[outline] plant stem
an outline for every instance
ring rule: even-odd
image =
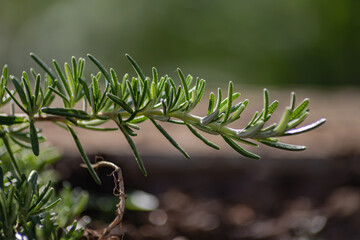
[[[124,183],[121,168],[119,167],[115,164],[111,162],[106,161],[101,157],[96,157],[96,159],[101,159],[101,161],[91,165],[94,169],[101,167],[109,167],[114,169],[112,173],[110,174],[113,176],[114,180],[115,188],[114,186],[113,193],[114,195],[119,197],[119,203],[117,204],[116,215],[115,219],[105,228],[99,239],[102,240],[106,238],[108,236],[112,229],[121,224],[122,220],[125,210],[125,205],[126,197],[124,189]],[[84,164],[80,165],[83,167],[88,167]]]
[[[183,112],[173,112],[165,115],[169,117],[176,118],[190,124],[196,124],[201,125],[201,117],[189,113]],[[223,125],[223,124],[216,122],[207,124],[207,126],[216,131],[227,135],[236,137],[236,131],[238,130]],[[68,122],[67,118],[63,116],[43,115],[34,117],[34,121],[39,122],[43,121],[54,122]],[[150,110],[143,112],[138,112],[137,115],[138,116],[144,115],[150,118],[153,116],[164,116],[163,110]],[[106,112],[104,113],[98,113],[97,116],[100,117],[108,117],[112,118],[112,116],[117,116],[118,112]],[[127,112],[120,112],[122,118],[126,118],[131,115]],[[94,115],[90,120],[97,119]]]
[[[174,112],[166,115],[166,116],[176,118],[190,124],[193,123],[201,125],[201,117],[191,114],[183,112]],[[206,125],[215,130],[220,133],[220,132],[229,135],[235,136],[235,133],[237,130],[227,127],[221,124],[222,123],[213,122]],[[152,110],[145,114],[149,117],[154,116],[163,116],[163,114],[162,110]]]

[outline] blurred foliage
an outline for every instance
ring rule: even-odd
[[[85,216],[77,220],[73,220],[79,217],[86,207],[88,200],[88,193],[78,188],[73,188],[65,182],[59,194],[56,192],[52,185],[58,181],[58,173],[48,166],[54,163],[59,159],[59,154],[53,147],[45,146],[42,148],[39,156],[34,156],[30,149],[22,148],[17,145],[10,142],[14,154],[22,172],[21,179],[14,177],[11,172],[12,167],[6,150],[2,142],[0,145],[0,239],[37,239],[41,240],[50,239],[73,240],[78,239],[82,236],[84,228],[90,221],[89,217]]]
[[[60,153],[53,147],[46,145],[41,149],[41,153],[39,156],[35,156],[30,149],[23,148],[16,144],[11,144],[11,147],[14,153],[20,169],[20,171],[26,175],[30,174],[30,172],[34,170],[40,172],[42,180],[46,182],[49,180],[53,181],[57,181],[58,179],[57,173],[51,168],[47,168],[50,164],[54,164],[56,162],[60,159]],[[12,170],[12,165],[3,142],[0,142],[0,158],[1,158],[0,162],[2,165],[5,172]]]
[[[71,55],[82,56],[89,52],[101,59],[105,66],[110,65],[114,66],[123,72],[131,71],[123,56],[128,53],[135,57],[148,76],[152,66],[160,67],[160,74],[164,72],[173,72],[176,76],[176,67],[181,67],[185,72],[189,72],[215,83],[232,81],[238,83],[269,85],[267,84],[288,85],[315,84],[320,85],[357,85],[360,77],[359,63],[360,59],[360,0],[324,1],[299,0],[291,1],[268,1],[264,0],[248,1],[162,1],[158,0],[122,1],[117,0],[99,1],[92,0],[62,1],[37,0],[31,1],[19,1],[1,0],[0,5],[0,66],[6,62],[14,70],[20,71],[20,66],[30,66],[29,52],[36,52],[48,63],[54,55],[61,63]]]

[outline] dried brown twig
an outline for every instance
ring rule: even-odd
[[[119,167],[115,164],[111,162],[106,161],[101,157],[97,156],[96,155],[95,160],[102,160],[92,165],[94,169],[101,167],[109,167],[113,169],[114,169],[110,175],[112,175],[114,179],[114,184],[113,195],[119,197],[119,203],[115,206],[117,206],[116,212],[115,210],[116,215],[115,219],[105,228],[101,234],[101,235],[97,234],[99,238],[99,240],[104,240],[109,238],[107,237],[112,230],[117,226],[121,226],[121,224],[125,209],[125,204],[126,196],[124,190],[124,183],[121,168]],[[86,168],[86,164],[82,164],[81,166]],[[110,239],[114,238],[111,237],[110,235]],[[91,234],[95,234],[90,232],[89,232]]]

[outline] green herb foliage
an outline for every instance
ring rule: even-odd
[[[62,200],[55,197],[55,191],[52,187],[51,181],[46,184],[39,184],[39,176],[36,171],[32,171],[27,178],[23,174],[20,179],[3,172],[3,168],[0,166],[0,239],[36,239],[43,240],[48,239],[52,240],[61,239],[79,239],[83,234],[83,227],[77,228],[78,223],[75,221],[71,223],[69,222],[79,211],[75,213],[76,206],[80,211],[85,207],[88,196],[80,195],[81,203],[77,203],[75,207],[66,202],[61,208],[67,211],[69,216],[55,216],[54,210]],[[65,198],[70,196],[69,192],[68,194],[64,194]],[[66,201],[72,203],[74,201]]]
[[[55,71],[34,54],[29,54],[46,74],[42,76],[31,69],[35,87],[31,89],[28,74],[24,72],[20,80],[10,75],[7,66],[4,67],[0,83],[0,106],[11,103],[11,110],[16,105],[24,114],[16,114],[12,113],[0,116],[0,135],[6,146],[6,141],[10,138],[20,145],[30,147],[35,155],[39,155],[39,144],[43,139],[40,132],[35,126],[37,121],[51,121],[68,130],[73,138],[87,167],[97,183],[100,182],[75,132],[74,127],[103,131],[111,131],[116,129],[102,128],[98,126],[110,121],[114,121],[129,144],[142,173],[147,175],[144,165],[132,138],[136,137],[139,123],[150,120],[169,142],[185,156],[189,157],[185,150],[169,135],[159,122],[168,122],[184,125],[199,139],[212,148],[219,149],[217,145],[206,139],[199,131],[216,135],[220,135],[225,142],[242,156],[257,159],[261,157],[243,148],[240,144],[255,146],[260,143],[273,147],[293,151],[304,150],[306,146],[297,146],[279,142],[278,137],[302,133],[316,128],[324,123],[326,119],[321,119],[311,124],[302,127],[298,127],[309,114],[308,104],[310,100],[306,99],[297,106],[295,104],[295,94],[292,93],[290,106],[285,108],[281,120],[277,123],[267,124],[278,106],[278,101],[270,102],[268,90],[264,89],[264,107],[260,112],[256,112],[250,122],[242,129],[234,129],[227,125],[239,120],[248,104],[248,100],[237,101],[241,94],[234,91],[234,87],[231,81],[228,87],[227,95],[223,100],[223,92],[219,87],[216,98],[214,93],[210,93],[209,102],[207,112],[203,117],[192,114],[192,110],[199,104],[205,92],[205,80],[186,75],[181,70],[177,69],[180,84],[176,85],[175,80],[166,75],[161,77],[153,67],[151,77],[146,76],[134,59],[126,55],[138,76],[131,77],[127,74],[120,80],[114,69],[107,70],[94,56],[88,55],[89,60],[100,70],[95,74],[91,74],[88,82],[84,77],[85,58],[81,58],[77,60],[73,57],[70,64],[64,63],[64,70],[54,59],[53,64]],[[63,102],[63,107],[52,107],[51,102],[58,96]],[[20,178],[20,173],[14,158],[11,158],[15,174]],[[10,90],[8,84],[10,78],[16,90]],[[79,102],[83,102],[83,109],[75,108]],[[101,88],[103,79],[105,79],[105,86],[103,92]]]

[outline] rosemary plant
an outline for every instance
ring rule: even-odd
[[[12,168],[7,154],[2,143],[0,142],[0,205],[0,239],[35,239],[42,240],[49,239],[53,240],[58,239],[79,239],[83,234],[86,223],[85,218],[78,221],[74,220],[85,209],[88,198],[87,192],[73,189],[65,184],[60,197],[52,186],[56,179],[49,169],[44,169],[44,165],[48,163],[53,163],[57,157],[56,152],[52,149],[46,146],[42,147],[40,157],[34,157],[32,151],[18,146],[11,142],[11,148],[16,155],[21,173],[21,180],[10,173]]]
[[[187,158],[189,157],[185,150],[167,133],[160,123],[167,122],[186,126],[190,132],[211,148],[220,149],[217,145],[206,139],[199,131],[219,136],[240,155],[259,160],[260,156],[244,149],[239,143],[257,147],[259,143],[285,150],[296,151],[305,150],[305,146],[292,145],[280,142],[277,137],[299,134],[313,129],[323,124],[326,119],[321,119],[306,126],[298,127],[305,119],[309,113],[308,107],[309,99],[305,99],[296,106],[294,93],[291,94],[290,105],[284,109],[280,122],[268,124],[278,105],[278,101],[270,102],[268,90],[264,89],[264,106],[260,112],[256,112],[250,122],[243,129],[234,129],[228,125],[239,120],[248,104],[248,100],[237,101],[241,94],[233,91],[233,82],[229,82],[226,95],[219,87],[216,94],[211,91],[207,111],[203,116],[192,115],[192,110],[200,103],[205,91],[205,80],[184,74],[179,68],[177,70],[181,84],[177,85],[173,79],[168,76],[159,76],[156,69],[152,68],[152,76],[146,77],[136,62],[129,55],[125,55],[136,72],[137,77],[130,77],[127,73],[120,79],[113,68],[107,70],[96,58],[89,54],[90,61],[98,67],[99,73],[91,74],[89,79],[85,79],[84,75],[85,59],[80,57],[77,61],[73,56],[70,64],[65,63],[63,70],[54,59],[52,69],[38,57],[31,53],[32,58],[45,72],[44,76],[31,69],[29,74],[24,71],[20,79],[9,74],[8,67],[4,66],[0,83],[0,107],[10,103],[11,113],[0,115],[0,136],[9,154],[13,167],[14,174],[20,179],[21,173],[12,152],[9,142],[10,140],[23,147],[31,148],[35,155],[39,155],[39,145],[44,139],[35,125],[41,121],[49,121],[65,129],[71,134],[83,160],[96,182],[101,183],[76,134],[74,127],[78,127],[98,131],[111,131],[120,130],[131,147],[134,156],[143,174],[147,176],[147,172],[134,143],[133,139],[140,128],[138,124],[148,120],[162,133],[167,140]],[[53,107],[52,103],[56,96],[62,100],[63,107]],[[110,120],[116,124],[117,128],[108,128],[101,126]],[[15,114],[14,109],[15,105],[21,110],[23,114]],[[106,79],[103,91],[100,87],[102,79]],[[10,79],[15,89],[11,91],[8,85]],[[29,78],[33,78],[35,82],[32,90]],[[81,110],[76,107],[78,103],[83,103]]]

